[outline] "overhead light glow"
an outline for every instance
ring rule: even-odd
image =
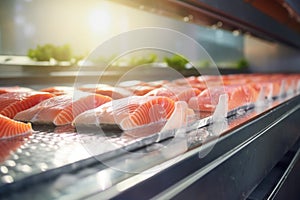
[[[109,11],[110,10],[105,9],[101,7],[102,8],[95,9],[90,12],[88,20],[89,20],[89,24],[91,29],[94,33],[107,33],[110,27],[111,21],[111,17]]]

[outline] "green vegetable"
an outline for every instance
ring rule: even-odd
[[[71,49],[69,45],[64,45],[62,46],[58,46],[53,49],[53,58],[58,61],[70,61],[72,57]]]
[[[241,59],[237,61],[236,64],[236,68],[239,69],[243,69],[248,67],[249,65],[249,64],[246,59]]]
[[[39,61],[49,61],[52,56],[53,52],[53,45],[49,44],[47,44],[43,46],[38,45],[36,49],[29,49],[28,53],[27,54],[29,58]]]
[[[184,57],[180,55],[176,54],[171,57],[165,57],[164,60],[167,64],[168,66],[178,70],[181,70],[186,69],[186,64],[190,62]]]
[[[51,57],[52,58],[58,61],[70,61],[72,58],[72,54],[71,49],[69,45],[56,46],[51,44],[46,44],[44,45],[37,45],[36,49],[29,49],[27,53],[27,56],[34,60],[39,61],[50,61]]]
[[[204,68],[210,67],[212,65],[210,61],[208,60],[204,60],[199,63],[199,67]]]
[[[108,57],[102,56],[100,56],[96,58],[92,59],[93,62],[97,64],[101,64],[105,63],[107,64],[114,60],[117,56],[117,54],[112,54],[112,55]]]
[[[154,63],[156,61],[157,57],[157,55],[155,54],[150,54],[149,56],[145,57],[132,57],[129,62],[129,65],[132,66],[138,66],[140,65]]]

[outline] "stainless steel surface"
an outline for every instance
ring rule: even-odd
[[[0,187],[0,191],[23,179],[43,173],[45,174],[40,178],[47,177],[48,172],[57,168],[59,173],[63,172],[58,169],[65,166],[65,170],[73,170],[82,166],[90,164],[95,161],[94,157],[99,160],[103,161],[107,159],[115,157],[168,138],[175,136],[176,131],[167,131],[159,133],[153,131],[160,126],[156,123],[156,127],[152,127],[144,128],[143,131],[137,130],[124,133],[116,132],[112,130],[105,132],[108,136],[102,134],[98,131],[89,130],[85,133],[77,133],[73,127],[69,126],[62,127],[36,126],[32,127],[36,130],[33,134],[1,140],[0,143],[2,152],[0,158],[1,162],[0,171],[1,178]],[[101,151],[92,152],[93,145],[102,145]]]
[[[60,127],[56,127],[47,125],[36,126],[32,127],[36,130],[33,134],[0,140],[0,144],[3,150],[0,159],[2,161],[0,173],[1,177],[0,187],[6,184],[12,184],[30,176],[65,166],[66,167],[76,162],[94,157],[102,161],[118,156],[123,155],[131,151],[165,140],[169,138],[178,137],[179,132],[185,135],[186,132],[192,132],[213,123],[212,128],[216,128],[217,124],[214,119],[213,113],[207,113],[202,115],[202,119],[195,121],[187,127],[176,130],[159,131],[164,125],[164,123],[156,123],[148,126],[123,132],[117,129],[103,129],[103,131],[97,127],[78,127],[77,131],[70,125]],[[246,105],[228,112],[226,116],[235,116],[241,109],[245,112],[255,106],[251,105]],[[210,136],[213,138],[218,135],[226,128],[221,126],[221,130],[208,130],[214,134]],[[195,140],[193,134],[189,134],[189,141],[186,141],[186,146],[191,146]],[[217,113],[223,119],[227,113]],[[92,149],[99,145],[103,147],[99,150]],[[209,138],[209,135],[204,136]]]
[[[273,199],[279,200],[282,199],[299,199],[300,196],[299,191],[299,182],[300,178],[299,174],[300,166],[300,162],[299,155],[297,159],[296,157],[295,159],[288,169],[288,173],[283,174],[287,176],[284,177],[284,182],[279,189],[279,190],[276,194],[276,195]],[[290,168],[291,166],[292,168],[292,169]]]
[[[268,131],[273,129],[276,125],[299,109],[299,106],[290,112],[274,123],[269,125],[265,130],[263,130],[253,137],[242,143],[209,164],[209,165],[202,168],[197,171],[176,184],[166,191],[164,191],[158,199],[175,198],[179,199],[184,196],[192,190],[192,187],[201,188],[208,193],[201,195],[203,198],[208,199],[212,197],[219,199],[236,199],[245,198],[253,188],[254,185],[260,181],[259,177],[263,176],[263,171],[270,170],[275,165],[279,155],[283,156],[278,149],[282,150],[284,153],[286,147],[278,147],[276,151],[278,154],[274,156],[274,153],[266,154],[261,151],[268,146],[274,145],[280,141],[279,139],[275,140],[271,140],[270,137],[268,142],[259,141],[263,137],[267,138]],[[281,136],[278,137],[287,143],[293,143],[297,137],[292,137],[288,139]],[[212,184],[213,177],[215,177],[215,188],[209,188]],[[222,185],[226,183],[219,180],[223,178],[228,181],[228,186]],[[256,154],[260,153],[264,160],[258,159]],[[225,191],[231,191],[234,190],[235,194],[230,192],[226,195],[223,195]],[[261,168],[254,169],[258,165],[266,167],[262,170]],[[274,132],[272,137],[276,136]],[[251,174],[251,176],[247,176],[246,174]],[[218,195],[213,193],[217,191]]]
[[[277,107],[268,112],[263,114],[244,124],[242,123],[223,137],[222,136],[205,157],[198,157],[201,153],[211,146],[208,144],[194,149],[181,156],[182,160],[178,161],[172,166],[165,169],[158,175],[153,177],[118,195],[115,199],[130,198],[137,196],[142,196],[146,199],[153,197],[167,198],[172,196],[176,199],[199,197],[205,199],[238,199],[245,198],[281,158],[296,141],[299,137],[299,126],[297,123],[299,116],[299,96],[291,101]],[[94,197],[101,197],[101,192]],[[161,183],[156,188],[155,183]],[[163,181],[167,177],[169,182]],[[289,127],[289,132],[284,131]]]
[[[293,146],[276,165],[271,171],[263,180],[254,190],[247,198],[247,200],[273,199],[299,199],[300,195],[299,188],[300,174],[298,173],[300,168],[300,161],[299,157],[300,145],[300,139],[293,145]]]
[[[6,196],[11,199],[19,199],[21,192],[22,194],[22,199],[38,199],[42,197],[45,199],[52,199],[56,197],[71,199],[81,198],[97,192],[99,188],[106,189],[114,185],[123,180],[125,180],[139,173],[142,173],[150,167],[154,166],[181,154],[187,150],[187,143],[185,139],[180,136],[170,140],[158,144],[148,145],[148,147],[132,152],[128,152],[124,155],[107,161],[94,159],[92,162],[81,161],[81,165],[85,165],[86,168],[81,170],[79,173],[73,174],[72,173],[76,168],[76,162],[73,166],[63,170],[59,168],[56,169],[57,173],[61,173],[59,177],[55,176],[51,177],[53,173],[45,179],[41,179],[37,181],[29,180],[23,182],[23,187],[14,186],[15,187],[1,187],[0,192],[1,196]],[[41,191],[36,193],[28,192],[22,193],[21,191],[26,184],[31,184],[35,187],[34,191]],[[154,172],[145,173],[146,176],[150,175]],[[46,174],[39,174],[39,176],[45,176]],[[83,189],[78,190],[78,186]],[[89,164],[93,167],[88,168]],[[16,187],[18,192],[11,192],[16,191]],[[85,187],[89,184],[88,188]],[[164,145],[168,147],[166,149]],[[98,175],[94,173],[99,173]]]
[[[284,134],[280,132],[288,122],[293,122],[289,126],[294,127],[295,118],[294,113],[298,113],[300,96],[282,102],[281,98],[260,110],[252,108],[245,112],[238,112],[230,117],[226,123],[222,122],[195,130],[193,128],[164,133],[154,134],[148,131],[132,133],[127,135],[112,137],[110,141],[121,146],[121,150],[103,152],[102,157],[81,155],[87,146],[83,145],[92,142],[101,143],[102,138],[98,135],[87,135],[81,138],[75,135],[72,130],[65,130],[61,133],[53,133],[53,129],[41,131],[26,139],[20,148],[21,152],[17,150],[5,159],[11,160],[21,167],[11,167],[4,165],[1,169],[2,177],[7,175],[12,177],[6,177],[2,180],[9,182],[13,178],[14,184],[5,184],[0,187],[1,194],[13,199],[19,199],[21,194],[23,199],[29,199],[43,197],[49,199],[58,197],[73,198],[93,197],[98,198],[108,197],[123,198],[132,198],[136,195],[142,195],[146,198],[151,197],[169,197],[189,194],[189,190],[196,185],[201,184],[203,188],[209,187],[215,182],[214,188],[224,187],[224,180],[238,184],[231,184],[227,187],[228,191],[235,191],[236,195],[247,195],[260,180],[272,167],[289,148],[299,136],[294,130]],[[244,180],[243,173],[254,173],[251,179]],[[234,181],[229,179],[232,172],[236,172]],[[207,189],[206,195],[211,195],[216,193]],[[232,189],[234,185],[239,185],[240,189]],[[38,147],[38,151],[31,150],[34,146]],[[31,188],[25,188],[26,184],[31,184]],[[72,155],[76,155],[74,160],[69,159]],[[38,165],[42,160],[46,165]],[[163,141],[157,144],[158,138]],[[58,154],[63,157],[53,157]],[[242,183],[239,177],[246,182]],[[47,164],[48,168],[43,173]],[[171,180],[166,182],[166,177]],[[78,147],[81,151],[75,151]],[[30,159],[27,159],[30,151]],[[244,167],[243,163],[249,165]],[[41,191],[34,194],[34,191]],[[125,143],[122,139],[126,138]]]
[[[26,135],[5,140],[6,139],[0,141],[1,149],[6,149],[6,154],[1,154],[1,180],[0,187],[6,184],[16,182],[24,178],[59,167],[87,158],[88,156],[75,133],[69,132],[58,133],[43,131],[38,131],[30,135]]]
[[[298,162],[298,166],[299,165],[300,151],[300,147],[296,152],[292,160],[285,171],[281,178],[278,182],[274,188],[272,192],[268,198],[269,199],[278,198],[279,195],[277,195],[281,193],[280,192],[284,191],[283,188],[283,186],[287,183],[286,179],[287,180],[292,171],[299,169],[300,168],[296,166]],[[295,185],[292,186],[295,187]],[[292,197],[294,196],[289,196]]]

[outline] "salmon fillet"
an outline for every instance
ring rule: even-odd
[[[103,124],[108,125],[113,125],[111,126],[117,125],[126,117],[131,113],[135,111],[141,104],[149,100],[149,99],[153,99],[153,97],[137,96],[133,96],[131,97],[123,98],[121,99],[113,100],[102,105],[94,109],[89,110],[80,114],[74,119],[73,124],[80,126],[83,125],[99,125]]]
[[[124,88],[118,87],[114,87],[109,85],[103,84],[92,85],[94,84],[90,85],[85,85],[79,88],[79,90],[86,92],[94,93],[103,95],[111,97],[113,99],[118,99],[127,97],[132,95],[132,92]]]
[[[119,126],[123,130],[129,130],[138,128],[142,128],[149,125],[157,125],[159,126],[163,125],[159,131],[163,131],[170,130],[185,127],[190,123],[195,121],[196,117],[194,112],[192,109],[188,108],[188,104],[184,101],[176,101],[176,102],[171,99],[167,97],[157,97],[159,98],[149,100],[138,107],[135,111],[131,113],[125,118],[121,122]]]
[[[25,93],[18,93],[19,100],[15,99],[14,98],[15,101],[10,103],[10,104],[1,110],[0,114],[1,114],[10,118],[14,118],[14,117],[17,113],[25,110],[32,107],[41,102],[54,96],[53,94],[44,92],[27,92]],[[9,93],[7,94],[3,94],[7,96],[14,95],[17,93]]]
[[[178,87],[163,87],[155,89],[146,94],[146,96],[163,96],[168,97],[174,100],[175,101],[183,101],[188,102],[191,97],[197,96],[200,94],[200,90],[196,88],[180,86]]]
[[[228,110],[232,110],[236,108],[244,105],[249,103],[253,103],[257,100],[258,96],[258,91],[255,90],[252,86],[248,85],[242,86],[237,85],[233,86],[215,87],[207,89],[202,92],[196,97],[192,97],[189,101],[189,107],[195,110],[201,111],[212,112],[213,112],[217,105],[219,100],[220,95],[224,94],[228,94]]]
[[[40,91],[44,92],[48,92],[53,94],[55,95],[59,95],[68,94],[72,93],[74,89],[73,87],[63,86],[53,86],[55,87],[50,87],[41,89]]]
[[[165,120],[169,118],[171,115],[174,109],[174,103],[175,103],[172,99],[165,97],[160,97],[153,99],[146,102],[141,105],[131,114],[130,115],[131,120],[138,126],[147,124],[161,120]]]
[[[29,121],[34,123],[43,124],[51,124],[57,115],[65,108],[72,103],[72,96],[66,95],[61,95],[59,96],[55,96],[46,100],[45,100],[34,106],[28,109],[18,113],[14,118],[14,119],[22,121]]]
[[[0,111],[1,111],[11,104],[15,102],[19,101],[25,98],[29,95],[31,94],[28,92],[11,92],[9,93],[1,94],[0,97]]]
[[[111,101],[111,98],[103,95],[85,93],[77,99],[73,100],[72,96],[66,95],[55,96],[42,102],[31,108],[19,113],[14,118],[21,121],[29,121],[33,123],[42,124],[48,124],[61,125],[70,124],[77,115],[85,111],[96,107],[106,102]]]
[[[12,87],[0,87],[0,94],[3,94],[11,92],[27,92],[32,91],[32,89],[24,87],[14,86],[10,86]]]
[[[0,128],[1,126],[0,133],[0,138],[7,138],[23,134],[30,133],[33,131],[30,123],[25,123],[16,121],[0,114]]]
[[[82,113],[82,112],[98,107],[103,104],[112,100],[110,97],[102,95],[96,94],[91,94],[76,101],[64,108],[55,118],[53,122],[56,126],[61,125],[71,124],[75,117]]]

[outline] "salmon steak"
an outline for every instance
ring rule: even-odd
[[[63,125],[70,124],[77,115],[87,110],[97,107],[102,104],[112,100],[111,98],[103,95],[86,93],[81,97],[75,100],[71,96],[67,95],[62,95],[53,97],[42,102],[31,108],[19,113],[14,118],[21,121],[29,121],[33,123],[40,124],[46,124]]]
[[[16,136],[33,132],[32,128],[30,123],[25,123],[16,121],[0,114],[0,128],[1,126],[0,133],[0,138],[8,138]]]
[[[175,108],[175,101],[167,97],[165,97],[159,96],[159,97],[151,99],[140,105],[135,111],[131,113],[121,122],[120,127],[124,130],[133,129],[139,127],[157,122],[165,122],[169,119],[173,112]]]
[[[9,93],[1,94],[0,97],[0,111],[1,111],[8,106],[13,103],[21,100],[27,97],[30,93],[26,92],[11,92]]]
[[[21,121],[32,122],[32,123],[41,124],[52,124],[54,119],[59,113],[61,111],[72,103],[72,96],[66,95],[62,95],[58,96],[55,96],[46,100],[45,100],[34,106],[15,115],[14,119]]]
[[[1,96],[5,96],[5,98],[9,98],[0,104],[3,106],[3,104],[10,102],[9,105],[8,105],[1,110],[0,113],[1,114],[10,118],[14,118],[15,115],[20,112],[32,107],[41,102],[54,96],[53,94],[44,92],[36,92],[32,91],[34,92],[14,92],[1,95],[0,96],[0,103],[1,101]]]
[[[71,124],[75,117],[82,113],[86,111],[100,106],[105,103],[109,102],[113,99],[110,97],[98,94],[90,94],[89,96],[83,97],[64,108],[55,118],[53,121],[54,124],[58,126],[61,125]]]
[[[79,126],[85,125],[92,126],[96,126],[100,125],[105,126],[115,126],[117,125],[125,118],[131,113],[135,111],[141,104],[151,99],[155,98],[156,97],[137,96],[133,96],[131,97],[123,98],[121,99],[113,100],[102,105],[94,109],[92,109],[82,113],[75,118],[73,122],[74,125]]]
[[[159,98],[152,99],[140,105],[135,111],[131,113],[125,118],[121,122],[119,126],[123,130],[130,130],[138,128],[142,128],[150,125],[159,126],[163,125],[160,130],[161,131],[176,129],[180,128],[185,127],[196,120],[194,111],[188,107],[187,102],[183,101],[176,101],[176,102],[171,99],[167,97],[157,97]]]
[[[139,125],[143,125],[147,124],[161,120],[165,120],[169,118],[171,115],[174,109],[174,104],[175,102],[169,98],[165,97],[160,97],[153,99],[146,102],[139,106],[134,112],[130,114],[130,118],[135,124]]]
[[[73,124],[78,127],[83,126],[99,126],[103,128],[116,127],[124,130],[131,129],[153,123],[158,122],[165,122],[169,119],[173,112],[175,108],[175,101],[167,97],[157,96],[133,96],[131,97],[125,98],[111,101],[100,106],[94,109],[89,110],[80,114],[74,119]]]
[[[236,85],[235,86],[231,86],[217,87],[210,88],[203,91],[196,97],[192,97],[189,101],[189,107],[193,109],[193,110],[209,112],[213,112],[218,104],[220,95],[225,94],[229,95],[228,96],[228,109],[229,111],[239,107],[250,103],[254,103],[257,100],[258,96],[258,91],[254,89],[251,85],[246,85],[242,86]]]

